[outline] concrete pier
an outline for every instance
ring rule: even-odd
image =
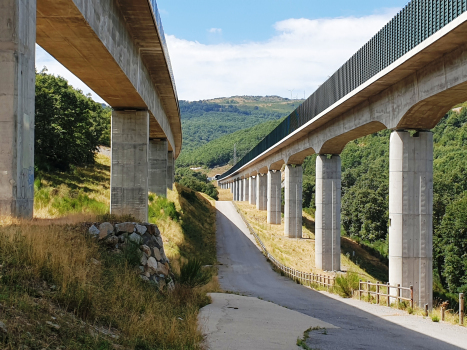
[[[317,268],[326,271],[331,271],[340,270],[340,234],[341,222],[340,218],[341,204],[341,160],[339,156],[318,155],[316,162],[316,188],[315,237],[315,264]]]
[[[249,203],[252,205],[256,205],[256,177],[250,177],[249,188],[249,193],[250,197],[249,198]]]
[[[168,153],[167,172],[167,189],[172,190],[173,190],[174,176],[175,175],[174,168],[174,155],[173,151],[169,151]]]
[[[267,175],[258,173],[256,177],[256,206],[258,210],[263,210],[261,211],[267,210]]]
[[[238,182],[239,189],[238,192],[238,201],[243,201],[243,179],[239,179]]]
[[[232,187],[233,201],[237,201],[238,200],[237,197],[237,182],[235,179],[232,183]]]
[[[13,1],[3,1],[0,7],[0,147],[0,215],[20,217],[31,219],[33,215],[34,185],[34,135],[35,101],[35,53],[36,31],[36,1],[17,0]]]
[[[267,198],[267,224],[281,224],[281,171],[270,170],[268,171]]]
[[[146,222],[148,214],[148,159],[149,137],[149,115],[148,111],[118,111],[114,110],[112,113],[111,162],[111,213],[118,215],[130,214],[134,216],[136,220]]]
[[[168,144],[167,140],[154,139],[149,141],[149,146],[148,159],[149,163],[148,178],[148,184],[149,192],[155,193],[156,195],[161,196],[167,197],[167,188],[168,166]]]
[[[302,186],[303,170],[301,165],[286,165],[285,170],[285,191],[284,195],[285,199],[284,215],[285,229],[284,235],[291,238],[302,238]]]
[[[399,284],[404,287],[414,286],[414,302],[422,308],[426,303],[432,309],[433,289],[432,264],[433,238],[432,226],[433,204],[433,136],[431,132],[418,132],[412,136],[406,131],[393,131],[390,140],[389,187],[389,280],[392,285]]]
[[[243,201],[249,202],[249,178],[247,177],[246,176],[243,180]]]

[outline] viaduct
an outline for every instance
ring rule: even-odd
[[[316,153],[316,211],[315,215],[316,267],[326,271],[340,270],[341,196],[341,161],[339,155],[349,141],[386,129],[393,130],[390,138],[389,183],[389,281],[392,285],[413,286],[415,303],[432,307],[432,231],[433,181],[433,139],[431,130],[454,104],[467,100],[467,0],[413,0],[274,130],[230,170],[219,177],[219,183],[222,188],[231,188],[235,201],[248,201],[260,210],[266,210],[268,224],[281,224],[281,172],[285,172],[285,206],[284,211],[285,237],[302,238],[302,163],[306,157]]]
[[[161,21],[155,0],[0,0],[0,214],[31,218],[33,213],[34,186],[35,46],[36,42],[98,94],[113,108],[112,117],[111,212],[117,214],[131,214],[140,220],[147,221],[148,191],[164,196],[172,186],[174,175],[174,161],[180,153],[182,137],[178,99]]]

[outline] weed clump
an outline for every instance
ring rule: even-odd
[[[348,298],[352,297],[353,291],[359,289],[359,277],[354,271],[348,271],[344,274],[336,276],[335,285],[335,289],[340,296]]]

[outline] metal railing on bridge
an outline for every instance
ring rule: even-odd
[[[348,94],[393,63],[416,46],[448,24],[467,10],[467,0],[413,0],[355,54],[302,104],[284,120],[267,136],[228,171],[221,175],[221,179],[230,175],[296,130]]]

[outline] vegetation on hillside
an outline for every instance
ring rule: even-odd
[[[207,143],[224,135],[227,135],[239,130],[248,128],[266,121],[277,120],[291,113],[301,102],[301,100],[291,100],[282,98],[275,96],[267,97],[263,97],[243,96],[245,97],[234,97],[211,100],[190,102],[186,101],[180,101],[180,106],[184,141],[182,153],[191,151]]]
[[[35,121],[35,167],[42,170],[69,170],[71,166],[75,166],[94,163],[95,153],[99,145],[110,146],[110,123],[111,109],[103,108],[101,104],[95,102],[88,96],[83,95],[81,91],[73,88],[64,78],[49,75],[45,69],[36,74]]]
[[[189,168],[180,168],[180,167],[176,169],[175,178],[175,182],[180,184],[195,191],[201,192],[206,194],[212,198],[218,201],[218,190],[212,183],[208,181],[208,177],[204,171],[194,171]]]
[[[237,160],[241,159],[245,155],[280,123],[280,120],[275,120],[262,123],[251,128],[237,131],[231,134],[220,137],[202,146],[191,151],[182,152],[176,163],[178,167],[197,166],[205,166],[211,168],[218,166],[222,166],[229,163],[233,165],[234,147],[236,144]]]

